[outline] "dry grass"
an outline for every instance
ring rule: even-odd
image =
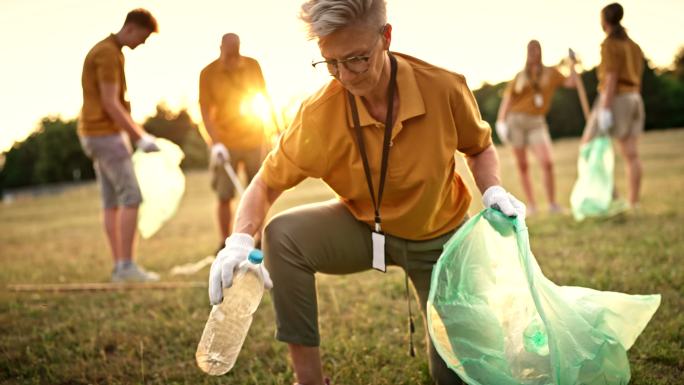
[[[207,378],[194,365],[194,352],[210,307],[204,289],[181,289],[168,291],[106,292],[61,294],[0,292],[0,383],[15,384],[291,384],[293,380],[284,345],[273,340],[274,318],[270,297],[266,296],[255,320],[235,370],[222,378]],[[681,225],[684,221],[684,158],[681,154],[684,130],[647,133],[641,146],[645,172],[642,211],[606,221],[575,222],[568,216],[550,216],[543,213],[529,220],[533,249],[546,275],[557,283],[633,293],[662,293],[662,305],[629,354],[635,384],[679,384],[684,367],[684,233]],[[423,340],[419,345],[416,360],[407,356],[402,276],[396,268],[383,277],[374,272],[339,277],[321,276],[318,282],[324,367],[336,384],[429,384]],[[97,187],[92,183],[47,196],[21,196],[11,204],[0,205],[0,283],[90,282],[107,280],[111,265],[100,223]],[[217,236],[214,223],[214,199],[208,187],[208,176],[204,171],[187,174],[187,191],[176,216],[153,239],[142,241],[139,247],[140,262],[170,278],[167,272],[175,265],[202,259],[216,248]],[[576,172],[577,140],[563,140],[555,144],[559,198],[566,203]],[[273,210],[330,197],[331,193],[317,181],[308,181],[284,196]],[[518,196],[522,195],[509,151],[501,149],[504,184]],[[206,280],[206,270],[185,279]],[[621,169],[617,186],[624,186]]]

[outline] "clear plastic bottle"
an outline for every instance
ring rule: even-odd
[[[263,256],[260,250],[255,249],[250,252],[248,259],[240,264],[234,276],[232,287],[223,289],[223,303],[213,306],[206,324],[196,352],[196,363],[206,373],[212,375],[223,375],[232,369],[243,344],[252,321],[255,312],[263,296],[264,284],[260,266]]]

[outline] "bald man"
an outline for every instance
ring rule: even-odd
[[[199,100],[203,121],[207,134],[206,139],[210,152],[211,185],[218,198],[217,211],[220,241],[219,249],[223,248],[223,241],[231,234],[231,211],[230,202],[235,193],[235,189],[224,168],[224,164],[229,161],[235,170],[240,163],[244,164],[249,183],[259,169],[262,159],[262,147],[265,142],[263,121],[253,113],[251,106],[255,96],[260,93],[265,95],[265,83],[259,63],[255,59],[240,55],[240,37],[232,32],[223,36],[220,49],[220,57],[205,67],[200,74],[199,89]]]

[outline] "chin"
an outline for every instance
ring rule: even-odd
[[[343,84],[343,87],[355,96],[362,97],[370,93],[370,89],[367,85],[362,83],[363,84],[355,84],[349,85]]]

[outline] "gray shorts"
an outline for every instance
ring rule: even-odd
[[[247,184],[251,181],[258,171],[262,162],[262,153],[261,148],[246,150],[237,150],[229,149],[232,167],[237,172],[237,168],[240,163],[244,164],[247,177]],[[221,201],[226,201],[232,199],[235,194],[235,188],[223,165],[210,165],[211,173],[211,186]]]
[[[523,113],[509,113],[506,118],[506,123],[509,129],[508,138],[512,147],[518,148],[551,142],[548,126],[543,115],[534,115]]]
[[[645,116],[643,100],[640,94],[635,92],[632,92],[615,95],[612,107],[614,125],[609,129],[609,133],[613,138],[622,139],[634,135],[638,135],[643,132],[645,123]],[[586,130],[588,130],[589,136],[591,138],[595,137],[598,130],[598,116],[599,104],[601,98],[599,94],[596,99],[591,113],[588,119]]]
[[[142,201],[142,197],[131,159],[132,152],[128,138],[124,133],[96,136],[80,136],[80,141],[85,154],[93,160],[93,165],[100,185],[102,204],[105,209],[122,206],[129,207],[138,207]]]

